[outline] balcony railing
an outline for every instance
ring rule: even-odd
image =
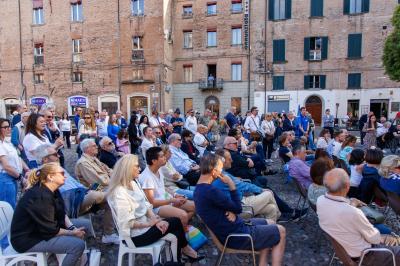
[[[142,50],[132,50],[132,61],[144,61],[144,51]]]
[[[223,79],[221,78],[217,78],[212,80],[207,78],[205,78],[199,80],[199,89],[202,90],[222,90],[223,88]]]

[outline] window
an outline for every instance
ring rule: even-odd
[[[39,84],[44,83],[44,74],[42,73],[38,74],[40,73],[36,74],[34,74],[34,82],[35,84]]]
[[[133,71],[133,80],[143,80],[143,69],[136,69],[134,70]]]
[[[216,15],[217,13],[217,4],[215,3],[210,3],[208,4],[207,5],[207,15]]]
[[[192,31],[185,31],[183,34],[184,40],[183,47],[186,48],[192,48]]]
[[[231,31],[231,44],[234,45],[241,45],[242,43],[242,28],[240,27],[233,27]]]
[[[72,77],[72,82],[81,82],[83,81],[82,76],[82,72],[73,72]]]
[[[273,40],[273,62],[276,63],[285,62],[285,40],[283,39],[281,40]]]
[[[362,52],[362,34],[360,33],[356,33],[358,34],[349,34],[348,37],[348,58],[350,59],[354,59],[361,58]]]
[[[135,16],[143,16],[144,14],[144,0],[133,0],[131,1],[132,7],[132,15]]]
[[[44,15],[43,8],[36,8],[34,9],[33,10],[33,24],[36,25],[44,24]]]
[[[184,65],[183,67],[184,81],[185,83],[192,82],[193,66],[191,65]]]
[[[241,81],[242,79],[242,64],[240,63],[232,63],[231,68],[231,77],[232,81]]]
[[[81,55],[82,51],[81,44],[81,39],[73,39],[72,42],[72,48],[73,58],[73,62],[80,62],[81,60]]]
[[[134,36],[132,40],[133,46],[132,50],[142,50],[143,48],[142,44],[143,40],[142,36]]]
[[[71,20],[75,22],[78,22],[83,21],[82,4],[82,2],[78,1],[74,2],[76,3],[71,3]]]
[[[183,17],[192,17],[193,15],[192,11],[192,7],[191,5],[189,6],[183,6]]]
[[[208,31],[207,34],[207,47],[216,47],[217,45],[217,32],[214,30],[210,31]]]
[[[232,1],[231,8],[231,12],[234,13],[241,13],[242,11],[242,1],[238,0],[240,1]]]
[[[344,0],[344,4],[343,13],[346,14],[358,14],[367,13],[369,12],[370,0]]]
[[[361,73],[349,73],[348,76],[348,89],[360,89],[361,87]]]
[[[284,76],[273,76],[273,90],[284,90]]]
[[[323,60],[327,59],[328,49],[328,37],[310,37],[304,39],[304,60],[312,61],[316,61]]]
[[[269,20],[275,20],[290,19],[291,17],[291,0],[269,0],[269,8],[268,6],[269,12]]]
[[[36,43],[34,47],[34,64],[38,65],[40,64],[44,64],[44,53],[43,44],[41,43]]]
[[[323,1],[325,0],[311,0],[311,12],[310,16],[313,17],[322,17],[323,15]]]
[[[307,75],[305,76],[304,77],[304,89],[325,89],[326,85],[326,76],[324,75]]]

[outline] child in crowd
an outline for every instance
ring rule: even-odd
[[[117,135],[116,144],[117,150],[124,153],[125,154],[130,154],[130,144],[128,136],[128,133],[125,128],[121,128]]]

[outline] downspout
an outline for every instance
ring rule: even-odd
[[[117,30],[118,48],[118,88],[119,96],[120,108],[121,110],[123,105],[122,102],[122,97],[121,78],[121,42],[120,37],[121,39],[120,28],[120,0],[118,0],[117,3]],[[127,114],[127,117],[130,117],[130,114]]]
[[[29,102],[28,101],[28,98],[25,84],[23,78],[24,78],[23,67],[23,62],[22,55],[23,57],[22,48],[22,35],[21,16],[21,7],[20,0],[18,0],[18,11],[19,29],[19,44],[20,62],[20,81],[21,91],[20,100],[22,100],[24,96],[25,103]]]
[[[248,52],[247,56],[248,68],[247,76],[248,82],[247,86],[248,92],[248,110],[250,110],[250,96],[251,92],[250,83],[250,75],[251,61],[250,63],[251,57],[250,51],[251,43],[251,37],[250,39],[251,33],[251,0],[248,0],[249,8],[248,13],[249,11],[248,20]]]
[[[264,110],[264,114],[268,113],[267,112],[267,70],[268,65],[267,62],[267,23],[268,5],[266,0],[265,2],[265,9],[264,28],[264,70]]]

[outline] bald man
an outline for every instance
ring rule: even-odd
[[[326,173],[323,181],[324,185],[327,189],[327,194],[318,198],[317,203],[317,211],[320,227],[340,244],[346,251],[349,256],[355,261],[359,260],[363,250],[367,248],[375,247],[386,248],[392,250],[396,258],[396,264],[400,264],[400,247],[393,247],[382,245],[383,238],[377,229],[371,224],[363,213],[358,207],[363,204],[361,201],[354,199],[349,200],[346,196],[350,187],[350,182],[348,174],[342,169],[336,168]],[[380,253],[367,253],[363,261],[363,265],[391,265],[391,257],[389,253],[378,252]]]

